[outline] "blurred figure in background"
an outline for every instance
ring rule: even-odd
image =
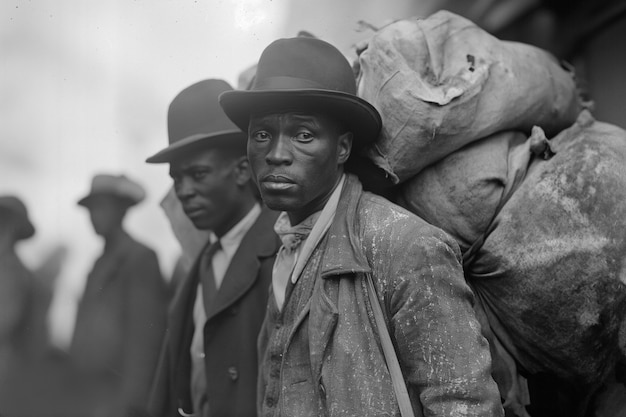
[[[20,199],[14,196],[0,196],[0,390],[4,387],[12,368],[18,369],[27,362],[30,349],[28,345],[29,333],[29,324],[33,300],[34,277],[32,272],[24,265],[16,251],[16,245],[22,240],[32,237],[36,231],[29,219],[26,207]]]
[[[146,160],[150,163],[169,163],[176,195],[185,213],[197,229],[211,231],[210,242],[197,258],[190,272],[177,287],[168,318],[168,330],[150,401],[151,417],[193,416],[198,417],[254,416],[257,384],[257,364],[256,341],[266,307],[272,267],[280,243],[272,228],[278,214],[261,206],[252,180],[246,155],[247,136],[229,120],[218,105],[217,98],[220,93],[232,89],[224,80],[203,80],[186,88],[175,97],[168,110],[168,126],[169,146]]]
[[[144,189],[137,183],[122,175],[99,174],[93,178],[90,193],[77,203],[88,209],[95,233],[104,239],[104,250],[88,276],[83,296],[78,308],[75,328],[69,354],[71,362],[88,389],[88,409],[83,416],[101,416],[120,417],[142,415],[156,364],[164,330],[167,304],[167,289],[161,274],[156,253],[151,249],[133,239],[124,229],[123,222],[128,209],[142,201],[145,196]]]

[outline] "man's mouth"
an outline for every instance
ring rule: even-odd
[[[285,176],[281,175],[265,175],[261,180],[261,185],[267,190],[271,190],[278,191],[285,190],[294,186],[295,182],[289,178]]]
[[[197,215],[203,211],[203,208],[201,207],[184,207],[184,211],[187,216],[192,217],[196,215]]]

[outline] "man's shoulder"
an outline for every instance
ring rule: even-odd
[[[426,232],[436,233],[439,229],[431,225],[420,217],[406,209],[379,195],[367,191],[362,194],[359,206],[358,214],[362,222],[366,224],[371,224],[375,221],[383,222],[388,227],[397,227],[401,228],[422,229]]]
[[[147,257],[157,257],[156,251],[149,246],[145,243],[136,239],[135,237],[128,235],[128,238],[125,242],[123,251],[129,254],[133,254],[134,256]]]
[[[441,229],[427,222],[417,215],[379,195],[369,192],[364,192],[361,197],[358,213],[362,236],[369,239],[388,240],[390,244],[406,245],[407,242],[432,242],[443,243],[448,246],[456,247],[456,243],[452,237]]]

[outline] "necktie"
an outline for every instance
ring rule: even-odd
[[[208,314],[209,309],[217,293],[217,289],[215,281],[215,277],[212,264],[212,260],[215,253],[221,249],[221,245],[219,239],[211,244],[203,254],[200,269],[200,277],[202,289],[204,306],[205,306],[205,312]]]

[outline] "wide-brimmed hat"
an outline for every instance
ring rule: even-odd
[[[94,197],[101,196],[112,196],[117,198],[129,206],[135,205],[144,200],[146,194],[144,188],[136,182],[131,180],[124,175],[98,174],[93,177],[89,194],[78,201],[79,205],[87,207],[94,202]]]
[[[354,135],[354,146],[358,147],[372,142],[377,138],[382,124],[380,114],[371,104],[356,95],[356,82],[352,68],[346,57],[337,49],[329,43],[313,37],[299,36],[273,41],[262,53],[258,63],[253,85],[247,90],[234,90],[221,93],[219,97],[220,104],[227,115],[242,131],[247,131],[251,114],[269,111],[296,110],[300,109],[323,112],[344,124]]]
[[[168,132],[169,146],[147,159],[147,163],[159,163],[168,162],[197,149],[209,146],[221,146],[240,147],[244,154],[247,137],[224,113],[218,102],[218,97],[221,93],[234,90],[226,81],[215,79],[209,79],[195,83],[181,91],[172,101],[168,110]]]
[[[17,197],[12,195],[6,195],[4,196],[0,196],[0,211],[6,211],[13,215],[17,224],[17,238],[20,240],[29,238],[33,236],[35,232],[34,227],[29,218],[25,204]]]

